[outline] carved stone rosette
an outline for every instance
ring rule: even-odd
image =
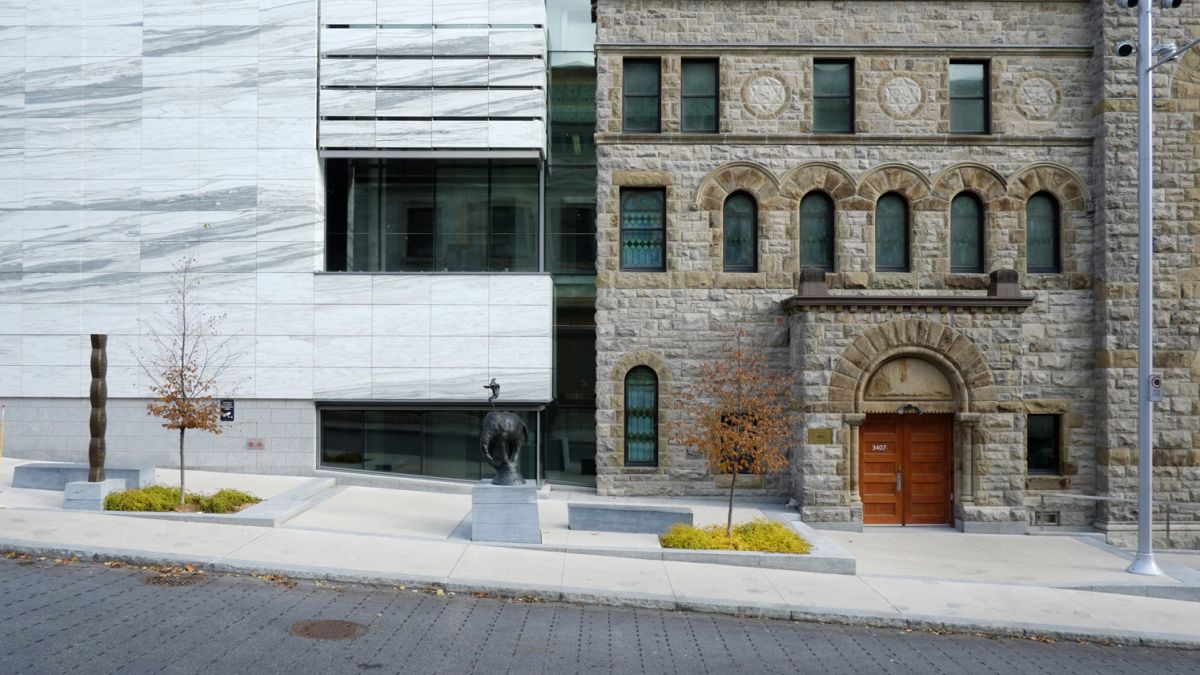
[[[107,422],[106,410],[107,396],[106,376],[107,366],[107,357],[106,350],[107,336],[103,334],[91,334],[91,346],[90,369],[92,378],[90,386],[90,395],[91,410],[89,424],[91,438],[89,445],[89,482],[100,482],[105,480],[104,469],[106,450],[105,437]]]

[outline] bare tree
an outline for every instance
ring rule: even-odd
[[[163,420],[163,427],[179,432],[180,506],[185,504],[185,433],[190,429],[210,432],[218,436],[221,432],[219,402],[213,398],[219,380],[241,354],[232,350],[229,336],[220,336],[218,329],[225,318],[224,314],[207,316],[194,298],[200,283],[200,277],[195,271],[195,258],[187,257],[176,264],[171,279],[170,309],[156,321],[148,323],[145,328],[151,343],[147,352],[138,353],[139,365],[149,378],[154,400],[147,404],[148,413]]]
[[[726,535],[732,537],[734,493],[738,474],[762,474],[778,472],[787,467],[788,461],[784,448],[789,436],[789,421],[784,406],[789,386],[788,381],[771,368],[764,354],[745,350],[742,345],[744,335],[740,333],[723,357],[701,364],[699,377],[678,395],[679,408],[683,414],[675,429],[675,441],[702,452],[714,472],[730,475]]]

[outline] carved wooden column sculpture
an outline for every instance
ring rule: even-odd
[[[104,467],[106,451],[105,438],[107,422],[106,410],[107,396],[106,378],[107,364],[106,344],[107,336],[103,334],[91,334],[91,352],[90,365],[91,375],[90,396],[91,410],[89,425],[91,438],[89,445],[89,482],[100,482],[105,480]]]

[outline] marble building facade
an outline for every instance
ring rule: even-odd
[[[1030,524],[1101,529],[1114,541],[1128,542],[1133,530],[1131,504],[1058,498],[1061,493],[1122,499],[1136,496],[1135,83],[1132,61],[1111,56],[1110,43],[1132,38],[1137,17],[1109,2],[685,2],[681,0],[598,0],[597,11],[598,296],[597,303],[598,490],[605,494],[717,495],[731,478],[713,475],[703,459],[673,441],[670,428],[687,420],[672,398],[741,331],[793,380],[791,471],[778,475],[741,477],[747,496],[797,499],[805,520],[831,527],[860,527],[865,523],[952,524],[971,532],[1021,532]],[[1198,55],[1191,54],[1160,79],[1158,250],[1158,366],[1169,382],[1156,417],[1157,498],[1195,504],[1200,484],[1200,386],[1195,289],[1200,260],[1195,244]],[[1162,15],[1158,34],[1181,42],[1200,33],[1200,8],[1191,3]],[[983,73],[974,111],[984,110],[979,128],[956,128],[966,94],[952,74],[958,66]],[[1195,541],[1200,531],[1186,506],[1175,513],[1174,545]],[[831,130],[820,109],[840,95],[848,128]],[[959,208],[979,219],[978,239],[959,239]],[[1053,242],[1032,234],[1042,227],[1042,205],[1053,204]],[[898,217],[906,235],[901,249],[882,249]],[[844,93],[831,89],[825,67],[849,74]],[[823,270],[804,248],[819,241],[830,250]],[[647,419],[643,392],[654,393],[653,433],[639,427]],[[809,239],[816,218],[828,218],[828,240]],[[713,101],[717,112],[708,128],[696,101]],[[959,246],[975,251],[977,263],[961,265]],[[898,213],[881,209],[886,200],[903,205]]]

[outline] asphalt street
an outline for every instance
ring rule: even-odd
[[[324,674],[357,673],[751,673],[1082,673],[1195,673],[1200,671],[1200,652],[1018,639],[753,619],[694,613],[574,605],[446,594],[434,589],[360,587],[284,579],[198,573],[184,568],[156,568],[8,556],[0,559],[0,673],[7,675],[85,673]],[[357,623],[309,625],[309,632],[336,639],[304,637],[301,622],[327,620]]]

